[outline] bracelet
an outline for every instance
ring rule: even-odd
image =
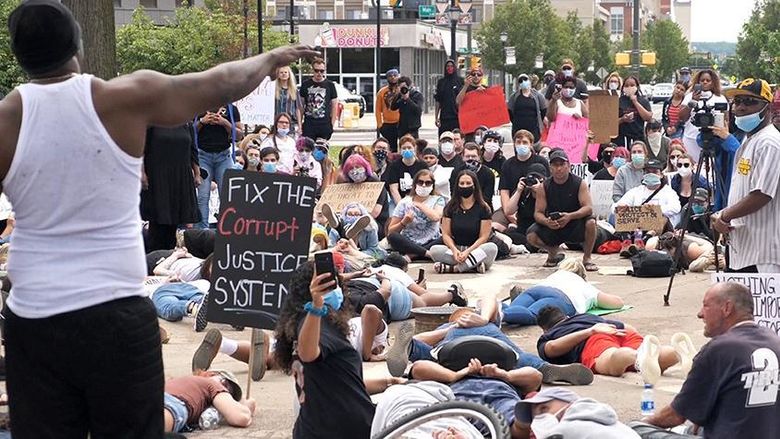
[[[311,301],[309,301],[304,305],[303,309],[308,313],[319,317],[323,317],[327,316],[328,312],[327,306],[323,306],[319,308],[315,307]]]

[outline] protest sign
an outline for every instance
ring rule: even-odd
[[[208,321],[265,329],[273,329],[288,290],[291,277],[298,266],[307,261],[315,200],[316,180],[307,177],[240,171],[230,169],[224,175],[220,196],[221,206],[218,218],[207,317]]]
[[[239,109],[241,120],[244,124],[273,126],[275,111],[275,98],[276,82],[266,77],[257,88],[245,97],[235,102],[236,107]]]
[[[317,206],[327,203],[331,207],[334,212],[340,212],[347,204],[355,202],[360,203],[371,213],[384,187],[384,183],[380,182],[365,182],[363,183],[353,183],[333,184],[328,186],[322,194]]]
[[[582,162],[581,157],[587,141],[588,119],[584,118],[576,118],[572,116],[559,113],[550,126],[546,142],[548,146],[562,148],[567,154],[571,163],[577,164]]]
[[[599,218],[608,218],[611,212],[611,206],[613,203],[612,199],[613,181],[609,180],[595,180],[591,182],[590,191],[593,204],[593,215]]]
[[[468,134],[473,133],[477,127],[484,125],[490,127],[497,127],[510,122],[505,96],[502,89],[499,85],[479,91],[473,91],[466,94],[458,110],[458,115],[460,128],[463,133]]]
[[[770,274],[734,273],[713,273],[711,277],[712,283],[725,282],[735,282],[743,284],[749,288],[753,297],[754,305],[754,322],[760,326],[767,327],[780,336],[780,274],[776,273]]]
[[[589,180],[591,176],[588,169],[588,165],[584,163],[573,163],[570,165],[571,173],[587,181]]]
[[[616,206],[616,219],[615,230],[618,232],[632,232],[638,228],[644,231],[653,230],[660,234],[663,230],[667,222],[667,218],[663,214],[659,205],[645,205],[638,206]]]
[[[609,143],[611,139],[617,137],[619,128],[619,97],[616,95],[604,90],[589,91],[588,106],[589,104],[590,123],[589,127],[595,136],[594,143]],[[591,155],[592,158],[596,158]]]

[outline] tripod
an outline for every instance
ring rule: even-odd
[[[670,270],[670,281],[664,299],[664,306],[670,306],[669,298],[675,277],[678,272],[683,271],[680,262],[682,258],[683,247],[683,242],[691,219],[692,213],[691,203],[696,191],[699,187],[699,180],[703,168],[705,171],[705,175],[709,175],[710,171],[716,169],[715,166],[711,141],[714,135],[710,129],[702,128],[701,130],[702,148],[696,170],[693,177],[691,189],[691,198],[685,207],[680,225],[681,231],[679,239],[679,243],[676,247],[672,267]],[[725,187],[722,180],[720,173],[714,172],[715,176],[714,183],[714,190],[710,192],[714,195],[716,190],[721,190]],[[720,272],[719,263],[718,237],[716,233],[714,247],[716,272]],[[711,195],[708,193],[708,206],[711,205]],[[704,216],[712,213],[710,212],[705,212]]]

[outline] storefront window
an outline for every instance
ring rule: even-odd
[[[331,74],[336,74],[340,73],[340,50],[337,48],[327,48],[326,51],[327,72]]]
[[[370,73],[374,72],[374,65],[375,61],[374,54],[374,49],[349,48],[347,49],[342,49],[342,73]]]

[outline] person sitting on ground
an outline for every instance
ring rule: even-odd
[[[529,227],[527,234],[528,242],[535,247],[544,248],[548,254],[544,267],[555,267],[565,256],[559,253],[559,245],[565,243],[574,243],[581,244],[583,248],[583,265],[587,271],[597,271],[598,267],[591,260],[591,255],[596,238],[596,222],[592,215],[592,202],[587,182],[572,173],[568,156],[561,148],[554,148],[550,154],[551,177],[535,189],[535,224]]]
[[[677,159],[677,174],[671,177],[670,186],[678,195],[680,205],[685,206],[689,201],[693,193],[693,179],[696,169],[696,164],[692,162],[691,156],[684,154]],[[709,192],[710,186],[703,172],[699,177],[697,183],[697,189],[701,188]]]
[[[260,152],[259,148],[251,144],[245,151],[247,160],[246,165],[246,170],[250,171],[255,172],[259,171],[259,167],[261,162],[260,157]]]
[[[431,172],[433,172],[435,183],[434,187],[437,193],[442,196],[447,203],[452,198],[452,194],[450,184],[450,179],[455,169],[451,167],[444,167],[439,164],[439,156],[437,150],[432,147],[427,147],[422,151],[421,156]]]
[[[280,170],[288,174],[292,174],[294,165],[294,157],[296,153],[296,145],[295,130],[291,128],[291,116],[286,113],[278,113],[275,118],[274,124],[270,133],[263,141],[261,147],[266,148],[271,147],[279,151],[280,157]]]
[[[655,385],[663,372],[673,365],[680,363],[685,376],[690,368],[694,349],[689,336],[683,333],[677,333],[672,338],[674,344],[681,347],[677,350],[671,346],[662,346],[657,337],[650,335],[643,337],[634,328],[619,321],[606,319],[590,314],[580,314],[568,317],[557,307],[548,306],[539,311],[538,323],[544,332],[537,342],[537,348],[541,358],[554,364],[567,364],[580,362],[598,374],[619,377],[629,370],[638,371],[646,384]]]
[[[494,171],[483,164],[478,145],[472,142],[468,142],[464,144],[462,155],[463,159],[463,166],[454,169],[450,176],[449,183],[450,193],[455,194],[458,184],[457,178],[461,171],[466,170],[473,172],[477,177],[482,194],[482,198],[489,205],[492,215],[493,209],[493,200],[495,193],[495,181],[496,177]]]
[[[527,241],[527,231],[529,227],[535,223],[535,207],[536,203],[535,194],[535,187],[543,182],[549,176],[549,172],[541,164],[533,164],[528,169],[528,175],[521,180],[518,185],[518,190],[509,198],[508,205],[502,205],[503,212],[508,215],[508,218],[512,221],[503,233],[510,237],[514,244],[523,246],[530,252],[536,252],[539,250]],[[502,226],[494,222],[493,228],[501,232]],[[522,190],[520,190],[520,184],[522,184]]]
[[[399,202],[393,212],[388,229],[388,241],[392,248],[410,259],[430,259],[430,249],[433,245],[442,244],[440,226],[445,200],[434,191],[434,176],[430,170],[425,169],[418,172],[414,177],[413,184],[414,192]]]
[[[410,135],[404,135],[399,141],[399,148],[401,159],[390,162],[384,176],[388,191],[392,198],[392,206],[398,205],[402,199],[411,193],[414,189],[414,181],[413,177],[419,172],[427,169],[426,164],[418,158],[416,150],[416,139]]]
[[[590,398],[582,398],[575,393],[567,389],[556,387],[550,387],[542,390],[530,397],[519,401],[515,407],[515,428],[512,432],[512,439],[528,439],[532,432],[537,439],[556,438],[603,439],[638,439],[640,436],[627,426],[618,420],[618,416],[614,409],[610,406]]]
[[[629,190],[618,201],[613,204],[612,209],[613,213],[619,215],[622,207],[635,207],[643,205],[659,205],[663,214],[668,219],[671,226],[677,225],[680,219],[681,206],[677,193],[665,182],[665,178],[662,173],[662,165],[660,161],[653,159],[649,159],[645,165],[644,169],[645,173],[639,186]]]
[[[612,154],[611,160],[608,164],[594,175],[593,180],[603,180],[614,181],[615,178],[620,168],[626,165],[630,159],[630,153],[625,147],[617,147]]]
[[[664,135],[663,131],[663,127],[660,121],[654,119],[647,122],[644,128],[645,132],[645,137],[647,141],[649,155],[647,159],[655,159],[663,163],[667,162],[671,139]]]
[[[455,311],[450,315],[449,322],[440,326],[434,330],[414,335],[412,322],[404,322],[398,330],[395,341],[388,354],[387,363],[388,369],[393,376],[401,376],[406,370],[408,363],[412,363],[409,375],[414,377],[417,364],[421,364],[423,368],[429,369],[429,362],[417,363],[421,360],[437,362],[431,353],[432,350],[462,337],[475,335],[487,337],[497,340],[513,350],[517,361],[512,369],[520,369],[524,367],[531,367],[541,372],[543,383],[561,381],[575,385],[586,385],[592,382],[594,376],[588,368],[578,364],[562,366],[553,365],[532,354],[525,352],[519,347],[496,325],[500,323],[500,315],[494,295],[489,294],[482,298],[480,311],[476,312],[469,308],[462,308]]]
[[[314,140],[307,137],[301,137],[294,143],[297,151],[293,157],[293,162],[292,175],[305,176],[317,179],[317,185],[318,191],[321,186],[323,177],[321,165],[312,156],[315,146]]]
[[[224,370],[213,370],[209,371],[199,371],[196,375],[173,378],[166,381],[163,402],[164,431],[176,433],[192,431],[197,427],[201,416],[206,409],[213,406],[230,426],[245,428],[251,425],[256,406],[255,400],[250,397],[243,399],[243,393],[237,380],[233,374]]]
[[[315,140],[315,148],[312,155],[315,161],[319,163],[322,170],[323,177],[322,180],[321,192],[324,192],[330,184],[335,184],[338,174],[339,174],[336,166],[330,158],[329,155],[329,145],[326,139],[319,138]]]
[[[455,149],[454,136],[452,132],[446,131],[439,136],[439,149],[440,153],[438,161],[441,166],[447,168],[454,168],[456,169],[462,167],[463,161],[460,155]]]
[[[345,205],[340,214],[336,227],[331,226],[329,234],[330,244],[335,245],[340,239],[345,238],[353,241],[359,250],[369,256],[376,259],[383,259],[388,253],[379,246],[378,231],[378,226],[370,214],[362,204],[356,202],[352,202]],[[323,202],[322,209],[329,223],[332,216],[332,210],[328,204]],[[331,212],[330,215],[324,212]]]
[[[629,164],[618,169],[614,179],[612,196],[613,202],[617,202],[622,196],[632,188],[640,186],[643,177],[645,173],[644,168],[649,154],[647,146],[644,142],[638,140],[633,142],[630,149],[631,159]]]
[[[496,177],[500,177],[503,165],[505,163],[506,159],[503,154],[502,148],[503,140],[503,136],[496,131],[490,130],[485,130],[484,134],[480,136],[475,135],[475,142],[482,147],[482,159],[484,166],[492,170]],[[481,143],[477,139],[481,139]]]
[[[434,268],[437,273],[475,271],[479,273],[484,273],[490,269],[498,254],[498,246],[490,240],[492,236],[491,217],[492,210],[482,197],[481,187],[476,174],[467,170],[459,172],[457,177],[458,185],[452,199],[445,207],[441,225],[443,245],[433,245],[430,250],[431,259],[435,261]]]
[[[704,335],[712,340],[701,348],[693,362],[693,366],[679,392],[670,404],[657,410],[654,415],[642,420],[646,423],[663,428],[671,428],[682,424],[687,420],[704,429],[704,439],[732,438],[737,434],[740,439],[759,439],[775,437],[780,429],[780,411],[776,384],[778,357],[780,353],[780,339],[774,330],[754,324],[754,298],[749,288],[739,283],[721,283],[711,286],[705,294],[698,316],[704,323]]]
[[[611,309],[621,309],[624,305],[624,300],[618,296],[601,291],[586,280],[586,271],[583,265],[579,260],[572,258],[567,258],[560,263],[557,271],[544,279],[540,282],[524,291],[518,286],[513,287],[510,296],[514,296],[510,305],[503,307],[504,322],[508,324],[523,325],[536,325],[539,311],[546,306],[555,306],[567,316],[584,313],[594,308]]]
[[[712,213],[711,194],[707,189],[701,188],[697,188],[693,196],[689,200],[688,204],[683,206],[683,212],[687,209],[691,209],[691,215],[688,224],[687,231],[691,232],[706,238],[712,242],[715,242],[715,233],[711,226],[710,214]],[[681,228],[682,224],[678,226]]]
[[[259,158],[260,158],[259,171],[263,173],[276,173],[278,172],[283,173],[279,166],[280,158],[279,151],[272,147],[265,147],[260,151]]]
[[[378,179],[382,179],[386,170],[389,161],[390,145],[389,141],[383,137],[378,137],[371,146],[371,152],[374,158],[374,163],[373,170]]]

